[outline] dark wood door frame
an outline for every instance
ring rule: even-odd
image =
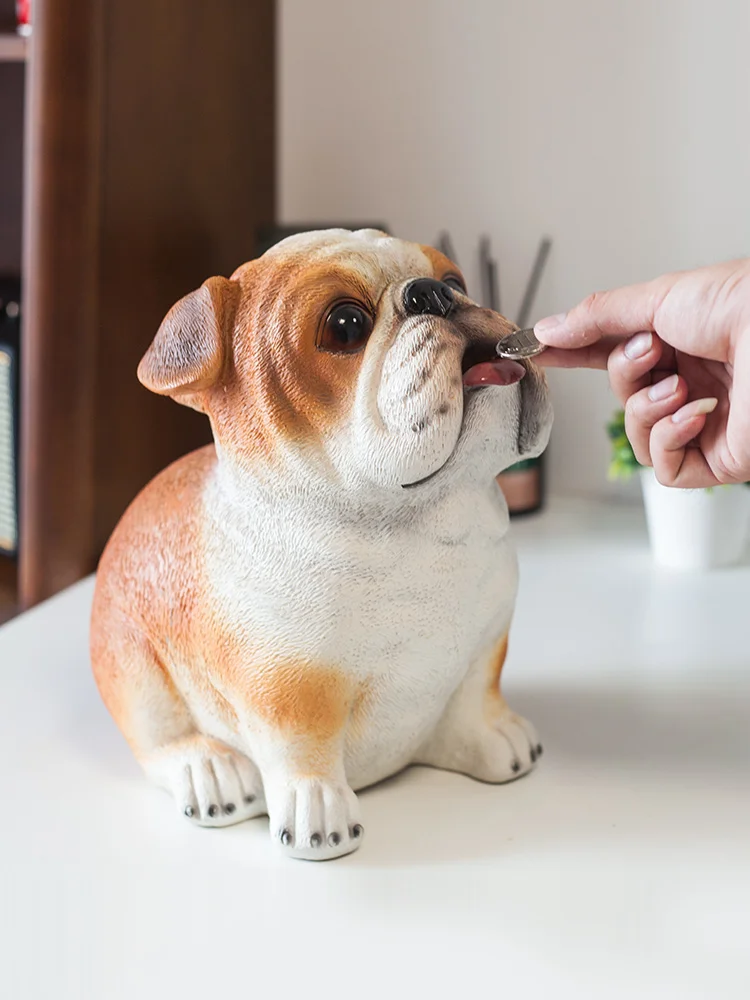
[[[206,418],[145,391],[134,376],[138,361],[171,304],[213,274],[228,274],[254,254],[257,228],[275,220],[275,0],[38,0],[34,7],[34,31],[27,70],[24,198],[19,595],[23,608],[36,603],[91,572],[113,526],[136,492],[164,465],[211,438]]]
[[[99,133],[101,90],[101,8],[98,0],[76,0],[76,6],[52,1],[35,3],[33,50],[27,69],[23,286],[19,588],[21,606],[29,606],[90,571],[92,566],[94,399],[94,367],[97,314],[99,210]]]

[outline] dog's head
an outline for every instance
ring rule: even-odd
[[[140,364],[138,374],[143,385],[209,414],[220,452],[244,466],[262,461],[313,467],[344,485],[429,490],[431,484],[462,476],[492,477],[519,459],[538,455],[546,445],[552,420],[545,378],[535,365],[499,360],[494,349],[498,340],[516,329],[507,319],[470,301],[458,267],[434,249],[395,239],[376,231],[330,230],[293,236],[242,267],[229,279],[214,277],[172,307]]]

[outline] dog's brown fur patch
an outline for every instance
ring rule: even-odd
[[[424,245],[419,245],[422,251],[429,260],[433,267],[433,277],[439,280],[450,274],[457,274],[463,279],[462,273],[459,267],[445,255],[434,248]]]
[[[353,703],[353,689],[351,679],[335,668],[319,667],[306,663],[282,665],[255,671],[248,677],[246,696],[248,705],[267,723],[290,734],[298,734],[326,741],[338,736],[344,728]]]
[[[490,704],[495,705],[502,700],[500,683],[502,670],[506,659],[508,647],[508,635],[506,634],[500,641],[489,660],[488,668],[487,691],[487,698]]]

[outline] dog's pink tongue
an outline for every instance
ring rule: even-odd
[[[507,386],[520,381],[525,375],[525,368],[520,364],[511,360],[497,358],[499,359],[477,364],[468,369],[463,376],[463,384],[467,387],[473,387],[487,385]]]

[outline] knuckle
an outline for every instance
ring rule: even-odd
[[[642,465],[650,465],[651,459],[648,437],[648,428],[643,421],[639,420],[633,412],[633,407],[638,404],[631,402],[636,398],[631,396],[628,400],[625,407],[625,431],[637,460]]]
[[[622,369],[626,361],[626,357],[624,353],[622,344],[619,344],[612,349],[608,357],[607,366],[610,377],[617,379],[622,377]]]
[[[743,482],[743,478],[739,469],[733,461],[726,462],[720,457],[714,464],[712,471],[721,485],[730,485]]]
[[[582,315],[588,316],[592,316],[600,311],[605,301],[606,292],[593,292],[583,299],[578,307]]]
[[[644,424],[643,404],[644,402],[641,393],[633,393],[627,398],[624,406],[626,421],[636,424]]]
[[[587,296],[584,301],[590,309],[596,309],[604,302],[607,293],[603,291],[594,291]]]
[[[665,447],[665,443],[658,424],[656,424],[650,433],[650,451],[656,480],[663,486],[674,486],[676,473],[674,467],[673,456]]]
[[[660,456],[654,456],[654,466],[653,464],[655,478],[660,485],[670,487],[675,484],[675,474],[671,471],[669,467],[660,460]]]

